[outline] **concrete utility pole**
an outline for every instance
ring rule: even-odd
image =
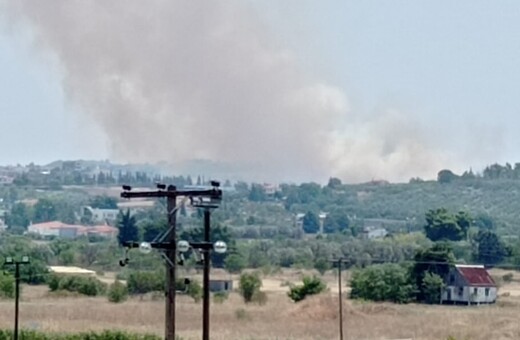
[[[177,207],[176,203],[177,197],[186,197],[191,199],[195,198],[215,200],[219,201],[222,197],[222,192],[219,188],[219,182],[212,182],[213,188],[205,190],[177,190],[176,186],[170,185],[167,187],[163,184],[157,184],[158,191],[141,191],[131,192],[132,188],[124,184],[121,198],[134,198],[167,197],[167,214],[169,229],[157,242],[150,242],[149,247],[164,250],[163,256],[166,262],[166,269],[167,273],[165,290],[166,294],[165,317],[165,340],[175,340],[176,317],[175,313],[176,305],[176,278],[177,256],[176,223],[176,217]],[[139,248],[138,242],[126,242],[122,245],[128,248]]]
[[[337,265],[338,270],[338,274],[339,304],[339,340],[343,340],[343,310],[342,305],[343,301],[342,296],[342,263],[346,263],[350,262],[345,258],[343,257],[339,257],[341,258],[331,260],[332,263]]]

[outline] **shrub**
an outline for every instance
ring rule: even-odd
[[[231,273],[240,273],[246,266],[246,262],[242,255],[236,254],[229,254],[224,261],[224,266],[226,270]]]
[[[238,320],[246,320],[250,319],[250,317],[246,310],[242,308],[238,308],[240,309],[235,310],[235,315]]]
[[[14,296],[14,286],[15,282],[14,277],[13,277],[9,275],[4,275],[3,272],[0,272],[0,297],[11,298],[15,297]]]
[[[441,294],[441,290],[444,286],[443,279],[438,275],[434,273],[427,272],[423,278],[422,289],[425,298],[425,302],[432,304],[436,303],[440,303]]]
[[[506,283],[509,283],[513,281],[513,273],[507,273],[502,276],[502,280]]]
[[[125,301],[128,297],[128,290],[126,286],[120,281],[116,279],[113,284],[111,284],[108,290],[108,300],[111,302],[115,303],[119,303]]]
[[[117,331],[89,332],[68,334],[44,333],[28,330],[20,330],[20,338],[26,340],[108,340],[112,339],[123,340],[157,340],[161,339],[160,337],[153,335],[129,333],[125,332]],[[0,340],[9,340],[13,338],[12,330],[0,330]]]
[[[311,277],[307,276],[303,278],[303,285],[297,286],[292,287],[288,293],[288,296],[295,302],[303,300],[306,296],[311,295],[318,294],[322,292],[326,289],[326,284],[319,278],[315,276]]]
[[[214,303],[218,303],[220,304],[224,302],[228,297],[228,293],[226,292],[217,292],[213,294],[213,299]]]
[[[265,305],[267,302],[268,298],[266,293],[261,291],[256,291],[252,298],[252,302],[254,302],[260,305]]]
[[[256,272],[252,273],[245,273],[240,276],[239,287],[239,291],[243,298],[246,303],[251,302],[255,293],[259,292],[262,285],[262,281],[259,274]]]
[[[187,286],[187,287],[186,291],[189,296],[193,298],[195,302],[199,302],[202,299],[203,293],[202,287],[199,282],[195,280],[191,280],[191,281]]]
[[[413,283],[408,270],[404,267],[397,264],[382,264],[378,265],[373,265],[360,270],[354,271],[350,282],[351,290],[350,296],[355,299],[361,299],[377,301],[390,301],[400,303],[409,303],[414,297],[415,291],[415,287]]]
[[[85,295],[90,296],[95,296],[104,294],[106,290],[106,285],[97,279],[93,277],[87,277],[70,275],[60,276],[56,275],[52,275],[48,282],[49,288],[51,291],[66,290],[64,291],[74,292]]]
[[[163,291],[165,286],[165,276],[163,272],[157,271],[151,272],[135,271],[128,274],[127,285],[129,294],[142,294],[155,291]]]

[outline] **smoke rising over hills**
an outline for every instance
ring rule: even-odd
[[[145,162],[166,161],[177,165],[193,160],[211,160],[232,165],[250,179],[267,180],[324,180],[329,176],[336,176],[348,181],[367,180],[373,178],[405,180],[413,176],[432,177],[448,159],[432,147],[421,133],[420,127],[403,114],[388,110],[367,122],[350,111],[347,98],[341,89],[310,76],[298,66],[298,57],[278,44],[275,37],[250,8],[237,1],[209,2],[153,0],[147,1],[92,1],[56,0],[51,2],[13,1],[1,3],[15,26],[31,27],[37,51],[49,51],[55,56],[63,72],[63,84],[68,100],[94,119],[108,136],[111,154],[116,161]]]

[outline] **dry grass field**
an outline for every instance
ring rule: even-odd
[[[344,326],[346,339],[411,339],[438,340],[452,336],[459,340],[520,339],[520,297],[515,293],[520,291],[520,275],[515,273],[515,280],[501,287],[501,294],[505,294],[496,305],[467,307],[459,306],[398,305],[383,303],[364,303],[347,300],[344,304]],[[286,282],[297,282],[300,274],[292,272],[267,277],[264,281],[264,289],[268,295],[267,305],[245,305],[237,293],[231,294],[228,300],[221,304],[211,303],[211,339],[336,339],[338,332],[338,311],[337,290],[332,289],[327,293],[307,299],[295,305],[286,295]],[[110,304],[105,297],[94,298],[78,297],[58,297],[50,295],[45,287],[24,287],[22,301],[20,307],[21,325],[26,328],[57,332],[71,332],[91,330],[117,329],[162,335],[164,324],[164,303],[162,299],[144,298],[133,298],[121,304]],[[185,295],[178,298],[177,319],[178,334],[185,339],[199,339],[201,326],[201,303],[196,303]],[[12,328],[14,301],[0,301],[0,328]],[[331,287],[336,282],[332,274],[325,277]]]

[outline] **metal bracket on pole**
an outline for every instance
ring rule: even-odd
[[[161,252],[161,256],[167,263],[171,268],[175,268],[175,264],[169,259],[167,255]]]

